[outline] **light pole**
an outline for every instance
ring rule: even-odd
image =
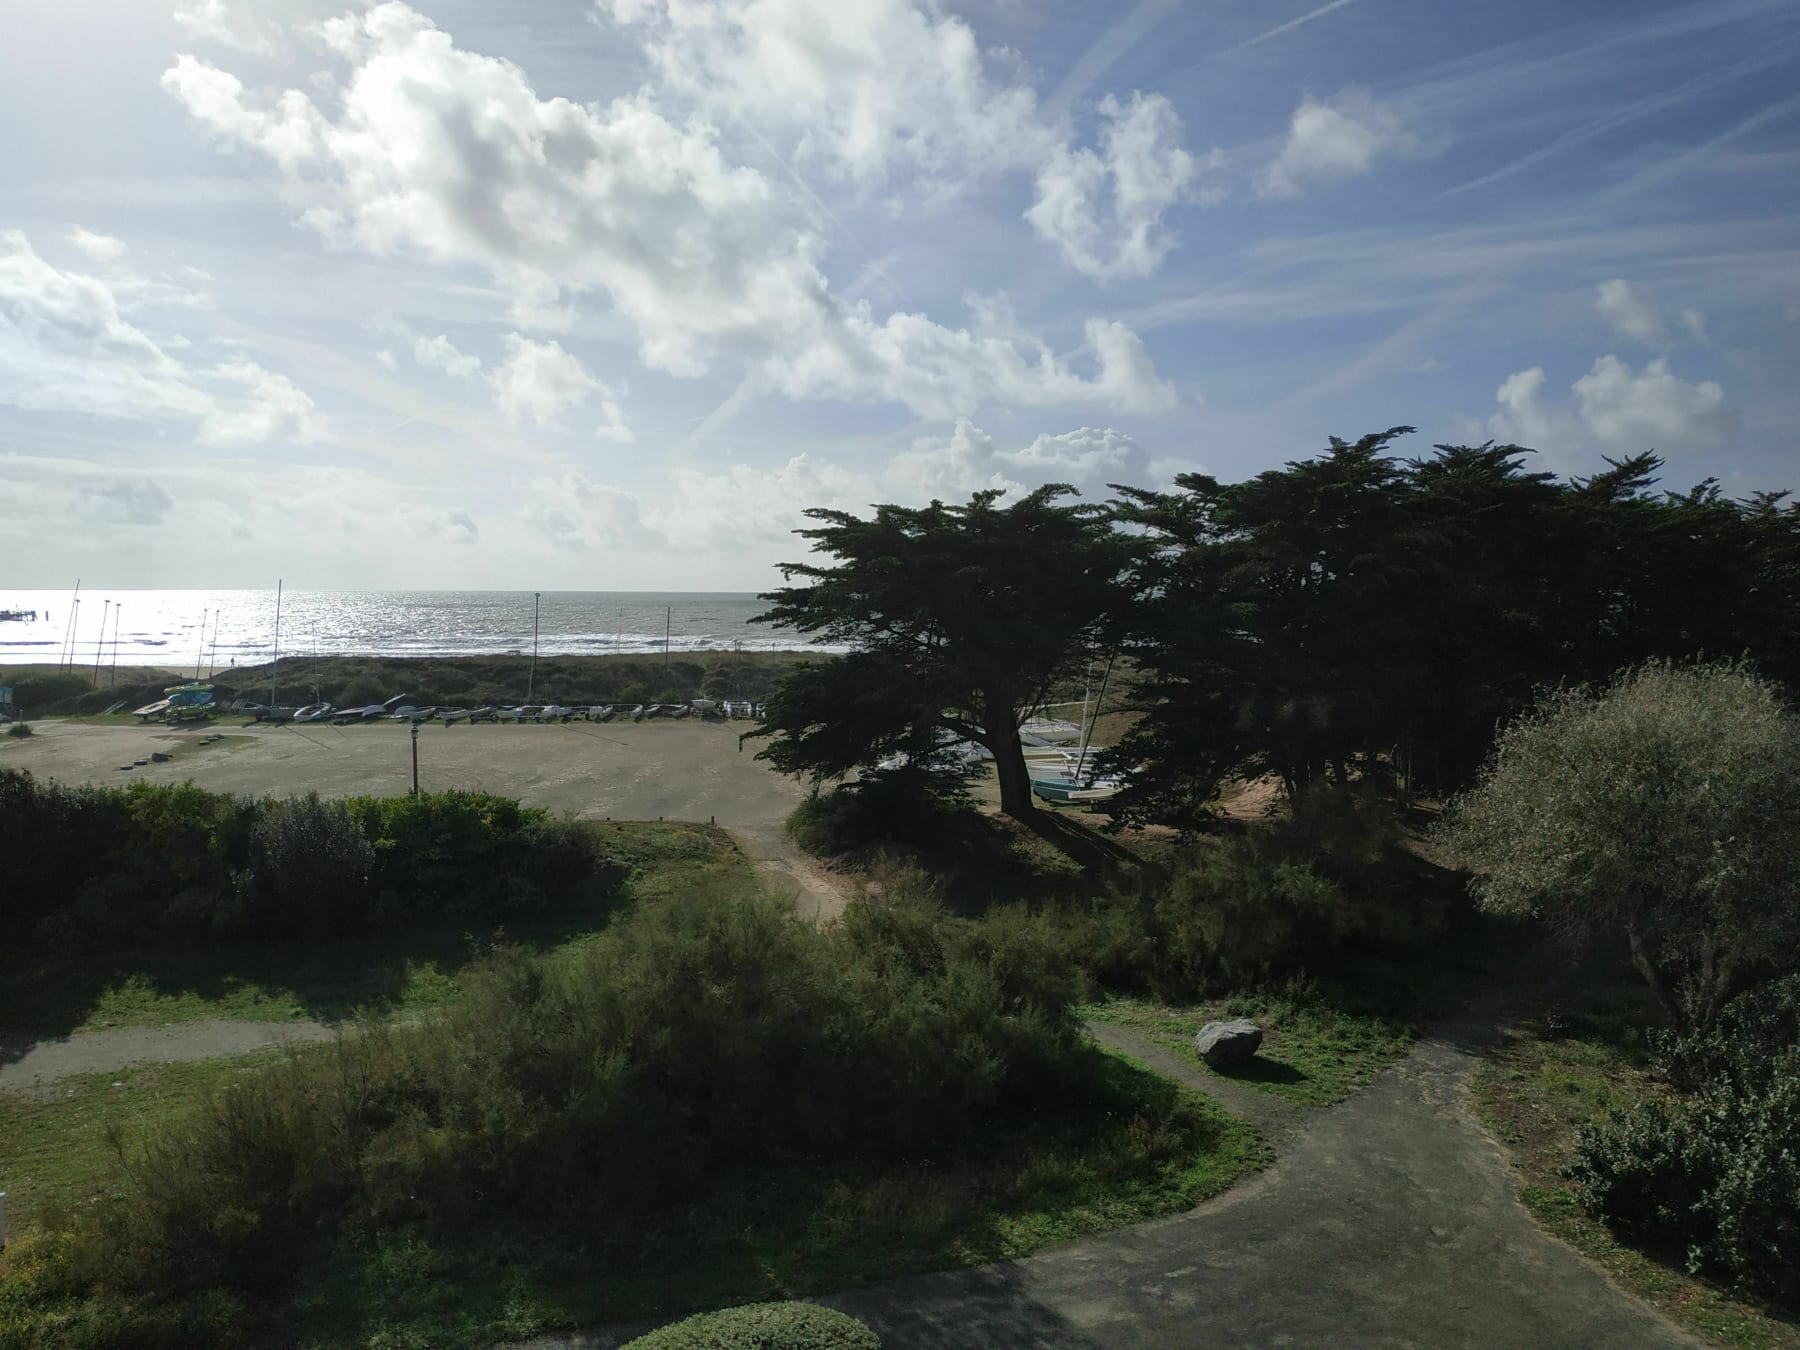
[[[528,683],[527,704],[531,703],[534,691],[535,677],[535,667],[537,662],[539,642],[539,622],[541,593],[534,591],[534,634],[532,658]]]

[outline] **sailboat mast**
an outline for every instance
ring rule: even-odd
[[[93,682],[96,690],[99,686],[99,674],[105,646],[105,634],[111,603],[109,598],[103,611],[102,624],[96,644],[96,657],[94,667]]]
[[[1079,783],[1093,729],[1099,715],[1110,674],[1116,655],[1116,651],[1109,659],[1091,715],[1088,719],[1088,724],[1084,732],[1076,770],[1076,781]]]
[[[118,658],[119,632],[120,623],[122,618],[122,603],[114,608],[114,630],[111,675],[108,687],[116,687],[116,678]]]
[[[79,604],[79,595],[82,581],[78,578],[71,603],[69,616],[65,624],[65,635],[63,641],[63,649],[59,654],[59,667],[65,664],[72,665],[73,639],[74,627]]]
[[[282,580],[278,579],[276,615],[275,613],[274,650],[271,668],[271,686],[270,703],[271,717],[276,704],[276,679],[279,657],[280,620],[282,599]]]

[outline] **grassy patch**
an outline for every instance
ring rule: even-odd
[[[1163,1004],[1148,999],[1114,996],[1081,1010],[1092,1020],[1125,1026],[1143,1032],[1204,1072],[1247,1083],[1289,1100],[1309,1105],[1326,1105],[1339,1100],[1409,1049],[1414,1036],[1409,1028],[1384,1017],[1348,1013],[1301,994],[1260,993],[1182,1005]],[[1207,1067],[1194,1049],[1194,1035],[1205,1022],[1247,1016],[1264,1030],[1264,1041],[1256,1058],[1248,1065],[1222,1075]]]
[[[1086,1018],[1142,1031],[1204,1072],[1212,1074],[1193,1047],[1195,1034],[1207,1021],[1246,1017],[1262,1027],[1266,1039],[1252,1064],[1224,1075],[1304,1105],[1335,1103],[1406,1053],[1423,1030],[1450,1014],[1480,980],[1506,965],[1524,938],[1512,928],[1484,928],[1466,938],[1405,958],[1358,957],[1319,977],[1289,981],[1281,987],[1177,1005],[1143,997],[1112,995],[1080,1010]]]
[[[1203,1099],[1119,1056],[1106,1056],[1098,1095],[1079,1108],[979,1142],[963,1162],[875,1170],[827,1164],[765,1173],[674,1211],[626,1250],[586,1253],[536,1248],[521,1234],[498,1234],[480,1248],[452,1250],[414,1232],[341,1249],[292,1307],[296,1333],[318,1346],[363,1346],[379,1336],[396,1345],[477,1346],[550,1328],[672,1316],[729,1303],[806,1296],[914,1273],[1022,1257],[1052,1244],[1190,1207],[1267,1163],[1269,1154],[1253,1130]]]
[[[1521,1024],[1482,1062],[1471,1083],[1479,1118],[1504,1146],[1520,1178],[1520,1199],[1547,1230],[1605,1268],[1618,1283],[1686,1328],[1714,1343],[1737,1347],[1800,1350],[1800,1326],[1627,1245],[1583,1209],[1574,1186],[1563,1175],[1580,1127],[1647,1096],[1670,1091],[1650,1070],[1644,1034],[1657,1020],[1642,986],[1628,971],[1595,965],[1583,971],[1564,998]]]
[[[453,995],[457,974],[498,940],[546,951],[575,944],[604,927],[618,906],[615,898],[599,903],[587,899],[503,930],[473,931],[461,922],[450,921],[364,935],[342,943],[257,943],[144,947],[82,952],[33,951],[0,955],[0,1029],[11,1034],[43,1035],[224,1018],[261,1021],[338,1020],[359,1009],[399,1015],[441,1005]],[[623,901],[649,903],[693,885],[728,885],[754,878],[754,870],[725,832],[703,825],[621,822],[592,824],[606,851],[632,869],[623,884]]]
[[[252,1071],[274,1051],[231,1059],[180,1064],[143,1065],[58,1080],[37,1097],[0,1093],[0,1179],[4,1180],[9,1231],[15,1234],[54,1215],[71,1216],[117,1183],[118,1155],[110,1139],[115,1131],[128,1147],[169,1126],[212,1089]]]
[[[528,1223],[453,1245],[412,1230],[344,1242],[263,1329],[272,1344],[476,1347],[553,1328],[617,1320],[663,1318],[724,1304],[818,1293],[909,1273],[1020,1257],[1047,1245],[1189,1207],[1267,1163],[1268,1151],[1252,1129],[1195,1095],[1119,1056],[1107,1055],[1098,1063],[1094,1090],[1085,1102],[976,1141],[956,1160],[883,1168],[823,1163],[751,1176],[667,1214],[653,1229],[611,1250],[576,1250],[535,1240]],[[243,1070],[241,1062],[147,1068],[68,1081],[73,1094],[38,1103],[0,1097],[0,1166],[13,1181],[15,1231],[54,1210],[68,1214],[106,1183],[114,1163],[107,1127],[121,1124],[141,1134],[166,1126],[191,1102]],[[70,1326],[104,1327],[108,1313],[99,1301],[74,1296],[0,1306],[0,1326],[27,1344],[55,1316]]]

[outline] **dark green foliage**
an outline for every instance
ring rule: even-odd
[[[1390,458],[1397,427],[1232,485],[1201,475],[1182,476],[1176,493],[1120,488],[1119,519],[1142,534],[1129,636],[1144,717],[1127,733],[1112,764],[1136,770],[1117,808],[1122,819],[1191,825],[1204,818],[1223,775],[1276,773],[1292,795],[1323,779],[1390,784],[1401,794],[1450,792],[1469,783],[1485,758],[1496,730],[1548,683],[1605,680],[1621,667],[1655,659],[1752,656],[1765,674],[1792,687],[1800,680],[1800,506],[1772,493],[1732,503],[1710,479],[1684,495],[1653,491],[1660,460],[1647,453],[1618,462],[1593,478],[1562,482],[1522,467],[1528,451],[1515,446],[1440,446],[1430,459]]]
[[[697,1315],[632,1340],[623,1350],[879,1350],[880,1339],[864,1324],[847,1315],[815,1304],[796,1302],[758,1304]]]
[[[686,894],[617,920],[576,959],[558,963],[507,950],[464,979],[465,997],[419,1027],[371,1026],[318,1052],[296,1055],[216,1097],[186,1128],[169,1132],[130,1160],[129,1183],[84,1236],[94,1278],[116,1291],[228,1292],[261,1300],[337,1236],[416,1229],[439,1235],[518,1225],[594,1252],[625,1251],[670,1207],[760,1168],[827,1157],[856,1165],[953,1158],[1005,1125],[1059,1109],[1095,1090],[1100,1058],[1083,1044],[1069,1006],[1076,991],[1066,964],[1049,958],[1029,932],[959,922],[916,902],[863,911],[840,930],[819,931],[779,901]]]
[[[31,737],[34,733],[33,729],[28,723],[21,721],[8,724],[6,735],[15,738]]]
[[[1363,795],[1318,788],[1302,797],[1295,819],[1181,851],[1101,900],[1065,909],[1074,957],[1104,986],[1121,991],[1140,990],[1178,1001],[1227,989],[1250,987],[1304,972],[1320,972],[1350,950],[1404,952],[1449,936],[1466,901],[1401,849],[1390,811]]]
[[[1786,708],[1780,689],[1739,665],[1656,665],[1623,672],[1605,689],[1551,692],[1505,729],[1477,787],[1454,800],[1437,836],[1475,875],[1474,892],[1491,912],[1543,915],[1558,925],[1623,946],[1673,1024],[1702,1025],[1748,980],[1793,969],[1800,960],[1800,895],[1792,864],[1800,846],[1800,718]]]
[[[1735,1284],[1790,1306],[1800,1305],[1800,977],[1788,978],[1735,999],[1710,1029],[1663,1039],[1662,1054],[1679,1079],[1696,1087],[1691,1096],[1673,1101],[1650,1099],[1581,1132],[1570,1171],[1590,1209],[1644,1245],[1684,1257],[1690,1272],[1722,1275]]]
[[[870,521],[842,511],[809,510],[818,527],[797,532],[833,565],[783,564],[784,577],[807,582],[768,594],[771,609],[758,620],[851,647],[849,656],[798,667],[769,698],[763,732],[776,738],[759,754],[781,771],[832,780],[896,754],[930,762],[939,756],[944,737],[985,745],[995,758],[1003,811],[1021,819],[1034,811],[1018,735],[1019,720],[1088,659],[1129,596],[1119,585],[1129,550],[1101,507],[1061,504],[1070,488],[1049,484],[1000,509],[1001,491],[978,492],[965,505],[877,506]]]
[[[625,869],[605,858],[591,832],[505,798],[459,791],[386,799],[239,799],[193,787],[135,783],[124,789],[39,785],[28,772],[0,770],[0,853],[5,859],[7,885],[0,892],[0,938],[13,943],[75,944],[186,936],[322,938],[432,912],[491,922],[535,911],[584,887],[603,894],[621,879]]]
[[[246,908],[227,926],[260,933],[313,934],[340,932],[361,927],[373,895],[371,884],[378,854],[344,802],[322,800],[315,792],[303,797],[264,803],[251,829],[247,874],[238,890]]]
[[[873,845],[894,843],[927,846],[943,838],[972,807],[965,776],[959,770],[914,763],[896,769],[871,771],[832,790],[813,792],[790,813],[786,827],[801,849],[822,858],[846,854]]]
[[[17,670],[9,674],[5,682],[12,686],[14,706],[40,716],[46,709],[63,701],[75,698],[91,689],[91,680],[80,674],[55,668],[35,667]]]

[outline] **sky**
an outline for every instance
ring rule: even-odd
[[[807,507],[861,508],[1063,481],[1103,500],[1109,482],[1158,487],[1191,470],[1236,480],[1373,430],[1412,424],[1407,453],[1494,440],[1533,447],[1542,468],[1581,476],[1622,455],[1655,449],[1673,489],[1713,476],[1735,497],[1800,481],[1800,0],[1514,0],[1496,6],[1389,0],[535,0],[387,0],[4,0],[0,24],[0,588],[88,585],[753,590],[777,582]]]

